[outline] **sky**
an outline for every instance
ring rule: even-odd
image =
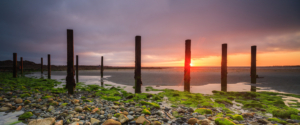
[[[84,0],[53,0],[49,1],[35,0],[18,1],[12,0],[0,1],[0,60],[12,60],[14,52],[18,53],[18,58],[23,56],[23,59],[40,63],[40,58],[43,57],[46,63],[47,54],[51,54],[51,64],[58,65],[66,65],[67,59],[67,42],[66,29],[74,29],[74,54],[79,56],[79,65],[100,65],[101,56],[104,56],[104,65],[111,66],[134,66],[135,35],[140,35],[142,38],[142,66],[148,67],[157,66],[184,66],[185,40],[191,39],[191,54],[193,66],[221,66],[221,44],[228,43],[228,66],[250,66],[250,58],[251,46],[257,45],[257,66],[300,65],[300,0],[294,0],[193,0]]]

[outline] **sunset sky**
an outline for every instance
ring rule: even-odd
[[[12,60],[13,52],[18,53],[18,60],[21,56],[25,60],[29,60],[40,64],[40,58],[43,57],[46,63],[47,54],[51,54],[51,60],[53,65],[66,65],[67,47],[66,29],[74,29],[74,49],[75,55],[79,55],[79,59],[80,65],[100,65],[101,56],[104,56],[104,61],[105,65],[114,66],[134,66],[134,37],[139,34],[142,38],[142,66],[184,66],[185,39],[191,39],[191,54],[193,66],[221,66],[221,44],[228,43],[228,66],[250,66],[250,51],[252,45],[257,45],[257,65],[262,66],[285,65],[300,65],[300,0],[50,0],[46,1],[36,0],[17,1],[9,0],[5,1],[0,1],[0,60]]]

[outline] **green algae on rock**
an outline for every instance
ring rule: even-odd
[[[235,123],[226,118],[216,118],[215,121],[216,124],[219,125],[237,125]]]
[[[20,115],[18,119],[20,120],[24,120],[29,118],[34,115],[31,113],[33,112],[27,112],[23,113],[22,115]]]

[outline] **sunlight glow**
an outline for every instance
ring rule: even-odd
[[[190,62],[190,66],[193,66],[192,62],[191,64]]]

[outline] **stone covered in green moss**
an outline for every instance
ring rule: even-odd
[[[291,118],[291,116],[292,114],[297,115],[298,114],[298,110],[296,109],[288,108],[290,109],[278,109],[273,111],[272,113],[274,117],[285,118]]]
[[[26,97],[30,97],[31,95],[28,93],[23,93],[25,94],[21,94],[20,97],[22,98]]]
[[[46,95],[48,96],[43,96],[42,99],[46,99],[54,97],[52,96]]]
[[[30,100],[26,100],[25,99],[24,104],[30,104],[32,102]]]
[[[143,113],[147,115],[151,115],[150,111],[146,109],[143,109],[142,112]]]
[[[140,103],[143,105],[148,105],[152,106],[156,108],[160,108],[160,105],[156,103],[152,103],[144,101],[140,101]]]
[[[300,116],[298,115],[292,114],[291,117],[291,119],[298,120],[300,120]]]
[[[233,104],[230,100],[226,99],[216,99],[215,102],[219,103],[232,105]]]
[[[287,122],[286,121],[273,117],[275,118],[268,118],[268,121],[275,121],[282,124],[287,124]]]
[[[22,115],[20,115],[18,119],[20,120],[24,120],[29,118],[34,115],[31,113],[33,112],[27,112],[23,113]]]
[[[204,114],[212,114],[212,110],[211,109],[203,108],[199,108],[194,111],[195,112],[196,112],[203,115]]]
[[[215,121],[216,124],[219,125],[236,125],[236,124],[229,120],[230,119],[224,118],[216,118]]]

